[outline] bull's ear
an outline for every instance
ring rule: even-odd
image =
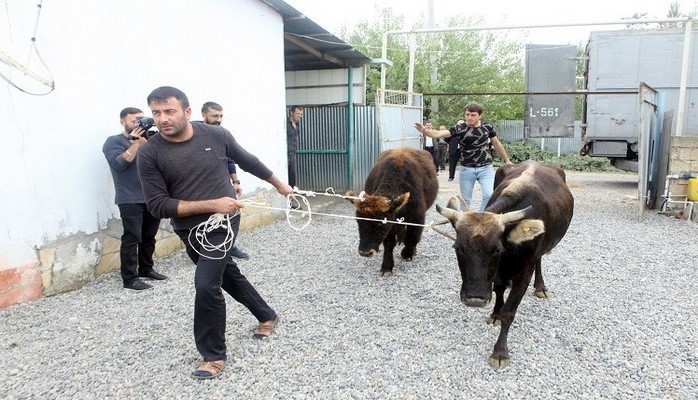
[[[394,212],[399,210],[406,205],[410,197],[410,192],[406,192],[401,195],[392,201],[391,208]]]
[[[525,219],[517,222],[514,228],[509,233],[507,240],[512,244],[517,245],[527,241],[533,240],[533,239],[546,231],[542,220],[534,219]]]

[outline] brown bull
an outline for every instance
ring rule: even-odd
[[[455,249],[462,278],[460,299],[466,306],[481,307],[489,303],[493,289],[496,296],[494,307],[488,323],[501,324],[501,330],[489,363],[494,367],[506,367],[509,363],[507,340],[508,332],[518,307],[535,272],[534,290],[538,297],[548,297],[541,271],[541,257],[555,247],[565,235],[573,215],[573,198],[566,183],[564,170],[528,161],[517,165],[509,164],[501,167],[496,171],[494,192],[484,212],[458,211],[453,197],[446,208],[436,205],[437,211],[449,219],[456,232]],[[505,302],[504,293],[509,283],[511,288]]]
[[[417,245],[421,239],[424,224],[427,210],[435,201],[438,191],[438,183],[431,154],[426,151],[409,148],[398,148],[382,152],[366,180],[362,200],[354,199],[350,200],[355,207],[359,231],[359,254],[369,258],[377,253],[382,242],[384,248],[384,252],[380,275],[391,275],[394,265],[393,250],[397,243],[405,243],[400,255],[403,259],[410,260],[415,256]],[[359,196],[354,192],[347,192],[348,196]],[[406,224],[390,223],[400,220]]]

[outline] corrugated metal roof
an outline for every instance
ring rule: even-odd
[[[350,45],[333,35],[284,1],[278,0],[260,0],[274,9],[282,16],[284,23],[284,39],[285,71],[311,70],[330,69],[362,66],[370,62],[370,58],[355,49]]]

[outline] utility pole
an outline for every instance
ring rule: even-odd
[[[437,64],[436,66],[437,57],[435,53],[430,53],[430,59],[433,69],[430,78],[430,83],[432,87],[436,84],[438,79],[437,70]],[[428,0],[428,8],[427,12],[428,20],[428,26],[433,29],[435,27],[434,14],[434,4],[433,0]],[[431,108],[430,106],[432,112],[438,112],[438,97],[434,96],[430,99],[431,101]]]

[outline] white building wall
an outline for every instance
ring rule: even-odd
[[[286,71],[286,100],[288,105],[298,104],[303,105],[322,105],[344,103],[348,102],[347,84],[349,83],[349,69],[336,69],[297,71]],[[356,67],[351,69],[353,104],[365,105],[366,79],[366,67]]]
[[[200,119],[201,104],[211,99],[224,107],[224,126],[231,130],[242,145],[256,155],[282,179],[286,180],[285,89],[282,18],[272,8],[257,0],[238,0],[231,2],[212,0],[128,1],[108,2],[89,0],[43,2],[37,33],[37,46],[55,82],[55,90],[46,96],[29,96],[0,79],[0,136],[3,145],[0,159],[0,271],[38,264],[37,251],[47,243],[70,239],[75,235],[89,235],[106,228],[109,221],[118,216],[118,209],[113,203],[114,190],[108,166],[101,150],[106,137],[120,132],[119,113],[125,106],[136,106],[149,115],[146,98],[152,89],[164,85],[179,87],[189,96],[193,119]],[[21,63],[26,63],[37,10],[36,2],[10,2],[2,9],[0,50]],[[5,64],[0,63],[0,73],[33,91],[45,90]],[[266,183],[240,171],[246,192],[272,188]],[[35,56],[29,63],[41,72]],[[85,259],[93,263],[94,254],[86,254]],[[94,246],[87,241],[77,249]]]

